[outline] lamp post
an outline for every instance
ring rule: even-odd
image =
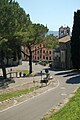
[[[49,70],[47,69],[45,69],[46,77],[46,85],[47,85],[49,74]]]
[[[41,72],[41,81],[42,79],[42,70]]]
[[[42,70],[41,72],[41,82],[42,84]],[[41,86],[42,86],[43,85],[41,85]]]

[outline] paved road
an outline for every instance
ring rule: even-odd
[[[50,71],[51,74],[56,76],[54,76],[54,79],[59,81],[57,82],[59,83],[55,89],[54,88],[51,90],[47,91],[44,93],[35,97],[30,99],[31,100],[26,101],[19,105],[13,107],[4,111],[0,112],[0,119],[3,120],[40,120],[40,118],[42,118],[45,113],[49,111],[50,108],[51,110],[51,108],[56,106],[57,105],[70,95],[79,85],[80,87],[80,80],[79,82],[80,76],[79,78],[78,74],[73,74],[68,71],[69,72],[61,71],[63,72],[59,71],[58,72],[54,71]]]
[[[13,70],[18,69],[19,70],[24,69],[22,70],[27,70],[25,69],[29,70],[29,62],[28,61],[24,61],[23,60],[22,65],[19,65],[15,67],[11,67]],[[47,68],[48,66],[49,65],[43,66],[39,64],[35,65],[35,63],[33,63],[32,66],[33,71],[35,71],[39,72],[43,69]],[[10,70],[10,68],[7,68],[7,70]]]

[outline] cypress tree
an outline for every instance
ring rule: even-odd
[[[73,67],[73,68],[78,69],[80,68],[80,10],[77,10],[77,12],[74,12],[74,20],[72,33],[71,42],[71,56]]]

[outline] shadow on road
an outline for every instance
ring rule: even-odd
[[[37,72],[36,75],[37,76],[45,75],[45,73]]]
[[[63,77],[75,76],[80,74],[80,71],[70,70],[68,71],[63,71],[62,73],[62,71],[54,75],[63,75]]]
[[[3,89],[1,88],[5,89],[10,86],[7,86],[12,83],[15,83],[15,80],[8,78],[4,79],[1,75],[0,77],[0,89]]]
[[[67,84],[79,84],[80,82],[80,71],[72,70],[68,70],[70,71],[59,71],[59,73],[54,74],[57,75],[62,75],[64,77],[72,77],[68,79],[66,81]]]
[[[58,73],[54,75],[69,75],[73,73],[73,71],[61,71]]]
[[[69,79],[67,79],[66,83],[71,84],[79,84],[80,82],[80,75],[73,77]]]

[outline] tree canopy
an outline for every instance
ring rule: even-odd
[[[32,22],[31,22],[29,14],[26,14],[24,10],[20,6],[15,0],[0,0],[0,63],[3,71],[3,75],[6,79],[6,74],[4,61],[5,57],[6,59],[13,58],[14,62],[17,58],[20,59],[21,57],[21,45],[23,45],[27,47],[28,47],[29,51],[30,51],[30,55],[28,55],[30,62],[30,69],[31,67],[31,58],[32,54],[31,47],[36,44],[40,42],[47,32],[48,31],[47,27],[43,26],[45,25],[39,24],[32,24]],[[32,71],[31,69],[30,74]]]
[[[23,35],[21,35],[23,38],[23,43],[22,41],[23,45],[23,46],[27,47],[29,51],[29,55],[25,55],[29,57],[29,61],[30,69],[29,68],[30,72],[29,70],[30,75],[32,72],[32,51],[33,53],[32,47],[37,44],[43,41],[43,39],[48,31],[48,28],[41,24],[32,24],[28,27],[28,31],[21,34]]]
[[[28,13],[27,15],[24,10],[23,11],[23,7],[22,9],[17,2],[14,1],[16,0],[0,0],[0,62],[3,72],[3,76],[6,77],[6,74],[4,72],[5,66],[4,62],[4,58],[8,58],[6,59],[13,58],[15,61],[16,59],[21,57],[20,48],[21,50],[21,41],[19,33],[23,32],[27,32],[27,29],[30,23],[31,24],[33,23],[30,21],[30,17]]]
[[[44,41],[45,46],[48,48],[53,48],[51,49],[59,47],[59,43],[58,38],[57,38],[52,34],[45,36]]]
[[[73,66],[75,69],[79,69],[80,67],[80,10],[78,10],[78,11],[74,13],[74,21],[72,33],[71,42],[71,57]]]
[[[43,42],[43,37],[44,39],[46,32],[47,34],[48,28],[41,24],[32,24],[28,26],[28,31],[27,32],[23,32],[22,34],[23,38],[23,45],[30,46],[36,45],[37,44],[41,42],[42,40]]]

